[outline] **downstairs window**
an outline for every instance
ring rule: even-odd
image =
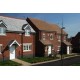
[[[23,52],[30,51],[31,51],[31,49],[32,43],[26,43],[24,44],[23,45]]]

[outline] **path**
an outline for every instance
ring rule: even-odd
[[[31,64],[27,62],[23,61],[19,59],[13,59],[12,61],[22,64],[22,66],[30,66]]]

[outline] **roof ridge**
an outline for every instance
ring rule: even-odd
[[[32,18],[27,18],[34,24],[35,24],[36,27],[41,30],[45,30],[48,31],[46,30],[51,31],[56,31],[57,33],[61,33],[61,27],[59,25],[47,22],[43,20]],[[64,31],[63,29],[64,33],[64,34],[68,34]]]
[[[6,16],[0,15],[0,16],[10,18],[22,20],[27,20],[23,18],[19,18],[11,16]]]

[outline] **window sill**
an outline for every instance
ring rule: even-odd
[[[56,50],[59,51],[61,50]]]
[[[61,42],[61,40],[58,40],[58,42]]]
[[[28,52],[32,50],[30,50],[23,50],[23,52]]]
[[[6,34],[0,34],[0,36],[6,36]]]
[[[26,35],[24,36],[30,37],[32,35]]]

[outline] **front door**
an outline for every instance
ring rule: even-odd
[[[10,60],[13,59],[15,59],[15,45],[14,45],[10,47]]]
[[[51,53],[51,46],[48,46],[48,57]]]
[[[70,48],[71,47],[67,46],[67,54],[71,53],[70,52]]]

